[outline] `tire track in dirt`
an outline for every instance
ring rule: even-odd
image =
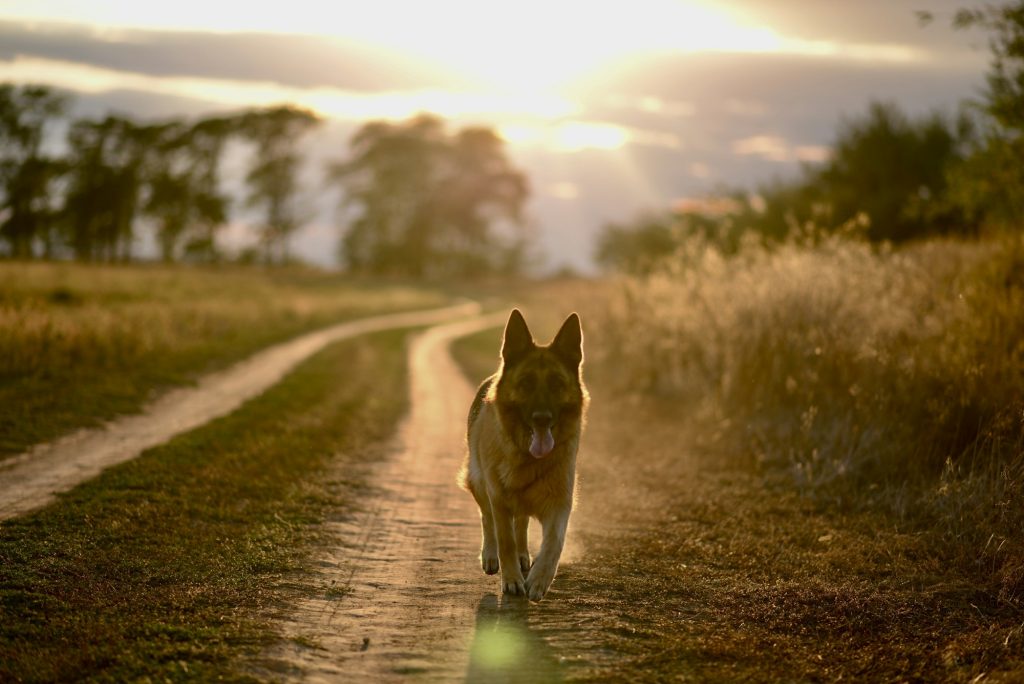
[[[284,639],[261,657],[259,675],[311,682],[416,680],[421,681],[558,681],[560,666],[548,641],[572,641],[574,625],[559,608],[557,595],[541,604],[498,597],[498,578],[484,575],[479,564],[479,513],[471,497],[457,487],[454,479],[465,450],[465,419],[475,388],[468,383],[447,351],[450,340],[504,323],[505,313],[432,328],[415,339],[410,350],[411,413],[402,427],[395,453],[385,454],[370,474],[373,489],[365,496],[363,513],[326,523],[326,532],[336,545],[321,551],[306,582],[317,588],[317,596],[300,596],[282,619]],[[547,641],[529,627],[541,620]],[[333,477],[346,479],[346,472],[332,472]]]
[[[97,475],[106,468],[137,457],[141,452],[226,414],[276,383],[299,363],[331,343],[359,335],[396,328],[430,325],[474,314],[479,311],[478,303],[468,302],[438,309],[382,315],[350,321],[318,330],[270,347],[226,369],[204,377],[195,386],[171,390],[143,409],[142,413],[119,418],[100,428],[80,430],[0,463],[0,521],[24,514],[54,501],[57,495]]]

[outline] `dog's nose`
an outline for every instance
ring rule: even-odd
[[[551,412],[545,411],[532,412],[532,422],[539,427],[549,427],[552,421],[552,416]]]

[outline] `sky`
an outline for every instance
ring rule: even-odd
[[[449,119],[452,127],[483,124],[494,127],[507,142],[509,158],[529,176],[532,192],[528,213],[535,242],[529,266],[538,274],[566,267],[590,273],[595,238],[604,225],[676,206],[725,188],[748,188],[797,175],[802,165],[823,162],[842,122],[865,112],[871,100],[893,102],[914,116],[937,110],[953,113],[963,100],[980,95],[989,59],[984,35],[950,30],[949,19],[965,0],[864,0],[840,3],[817,0],[637,0],[609,3],[575,0],[290,1],[286,3],[249,3],[185,0],[162,4],[119,0],[0,0],[0,81],[49,83],[75,93],[75,115],[100,115],[112,110],[147,119],[187,116],[286,102],[313,108],[328,122],[304,144],[308,159],[303,178],[303,200],[311,221],[293,237],[293,252],[311,261],[333,266],[343,225],[338,213],[339,191],[323,184],[323,167],[346,156],[349,136],[369,119],[399,120],[426,110]],[[252,237],[244,211],[238,210],[223,235],[228,244],[239,247]],[[245,160],[228,158],[224,171],[227,188],[237,188]],[[937,20],[922,27],[914,12],[930,11]]]

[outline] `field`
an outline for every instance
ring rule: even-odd
[[[730,259],[696,247],[670,267],[646,276],[479,287],[489,308],[520,307],[542,343],[571,309],[581,312],[592,404],[580,462],[579,502],[569,532],[572,549],[544,603],[523,605],[478,596],[477,624],[452,624],[477,644],[510,633],[530,650],[526,663],[552,681],[1013,681],[1024,672],[1024,554],[1020,497],[1024,471],[1024,243],[931,241],[896,251],[838,239],[815,244],[749,249]],[[330,522],[357,520],[381,485],[372,474],[408,405],[407,332],[395,331],[334,344],[238,411],[105,472],[35,514],[0,524],[0,678],[60,679],[72,672],[90,679],[248,679],[266,676],[265,648],[289,638],[288,649],[322,655],[324,645],[284,634],[278,619],[296,597],[311,597],[344,612],[344,592],[309,581],[312,562],[326,549],[357,555],[361,538],[338,537]],[[46,266],[3,290],[8,329],[22,335],[16,348],[33,373],[4,388],[67,388],[68,426],[135,409],[150,393],[313,325],[379,310],[439,304],[440,293],[362,284],[301,272],[151,270]],[[497,367],[500,328],[457,340],[452,351],[468,379],[476,383]],[[480,580],[449,561],[427,565],[453,593]],[[120,374],[135,394],[102,395]],[[33,327],[13,324],[17,312],[50,322]],[[4,424],[1,432],[29,444],[28,433]],[[99,412],[84,398],[110,396]],[[411,630],[413,610],[392,632]],[[445,530],[477,530],[461,521]]]
[[[0,459],[79,427],[93,425],[119,414],[136,411],[160,389],[191,382],[200,375],[222,367],[272,343],[326,324],[373,313],[441,305],[446,299],[437,292],[396,285],[361,283],[309,269],[207,268],[144,266],[94,266],[65,263],[0,263],[0,406]]]

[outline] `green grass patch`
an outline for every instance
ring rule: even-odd
[[[475,333],[455,340],[450,347],[452,356],[470,382],[476,385],[498,370],[503,328],[494,328]]]
[[[260,612],[276,599],[273,588],[281,576],[299,567],[324,515],[353,506],[360,470],[353,466],[350,483],[325,482],[325,467],[336,458],[356,465],[370,457],[368,447],[390,437],[408,404],[404,332],[388,332],[337,343],[306,361],[280,383],[230,415],[177,438],[78,487],[39,513],[0,524],[0,681],[245,679],[232,668],[239,657],[256,654],[273,634]]]
[[[203,374],[224,367],[268,345],[331,323],[383,312],[440,306],[447,298],[436,291],[358,281],[310,269],[273,269],[225,267],[98,265],[0,262],[0,407],[0,459],[70,431],[137,410],[160,389],[192,382]]]

